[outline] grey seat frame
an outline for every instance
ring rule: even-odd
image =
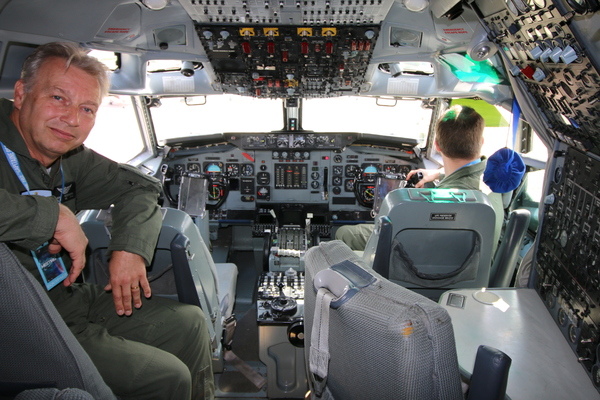
[[[77,388],[89,393],[93,398],[111,400],[116,398],[110,389],[105,383],[89,357],[64,322],[39,282],[23,267],[15,256],[4,243],[0,243],[0,299],[2,303],[0,310],[0,352],[0,394],[11,396],[16,391],[43,387],[60,389]],[[29,393],[37,399],[43,399],[45,394],[52,396],[52,391],[39,392],[34,390]]]

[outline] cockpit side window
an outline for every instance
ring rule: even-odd
[[[85,142],[86,146],[107,157],[115,161],[124,163],[132,159],[144,150],[144,144],[135,111],[133,102],[131,96],[126,96],[110,95],[104,99],[96,118],[96,123],[90,134]]]

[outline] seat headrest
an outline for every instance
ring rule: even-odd
[[[484,183],[495,193],[507,193],[517,188],[521,181],[525,172],[525,163],[519,154],[511,149],[504,148],[497,151],[488,158],[486,168],[484,172],[483,179]]]

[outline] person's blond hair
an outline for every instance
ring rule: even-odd
[[[51,42],[40,46],[30,55],[28,56],[23,65],[20,78],[23,82],[25,91],[29,92],[35,83],[39,69],[46,60],[53,58],[60,58],[65,60],[65,68],[68,69],[71,65],[79,68],[87,73],[97,79],[100,89],[101,98],[107,95],[110,85],[107,67],[95,58],[88,55],[88,51],[82,47],[74,43],[68,42]]]

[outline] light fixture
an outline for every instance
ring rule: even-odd
[[[167,5],[168,4],[168,0],[141,0],[141,3],[145,6],[151,10],[156,11],[164,9]]]
[[[181,74],[187,77],[190,77],[194,75],[194,63],[191,61],[184,61],[182,62],[181,71],[180,69]]]
[[[410,11],[415,12],[421,12],[426,9],[429,5],[429,0],[403,0],[403,3],[406,8]]]

